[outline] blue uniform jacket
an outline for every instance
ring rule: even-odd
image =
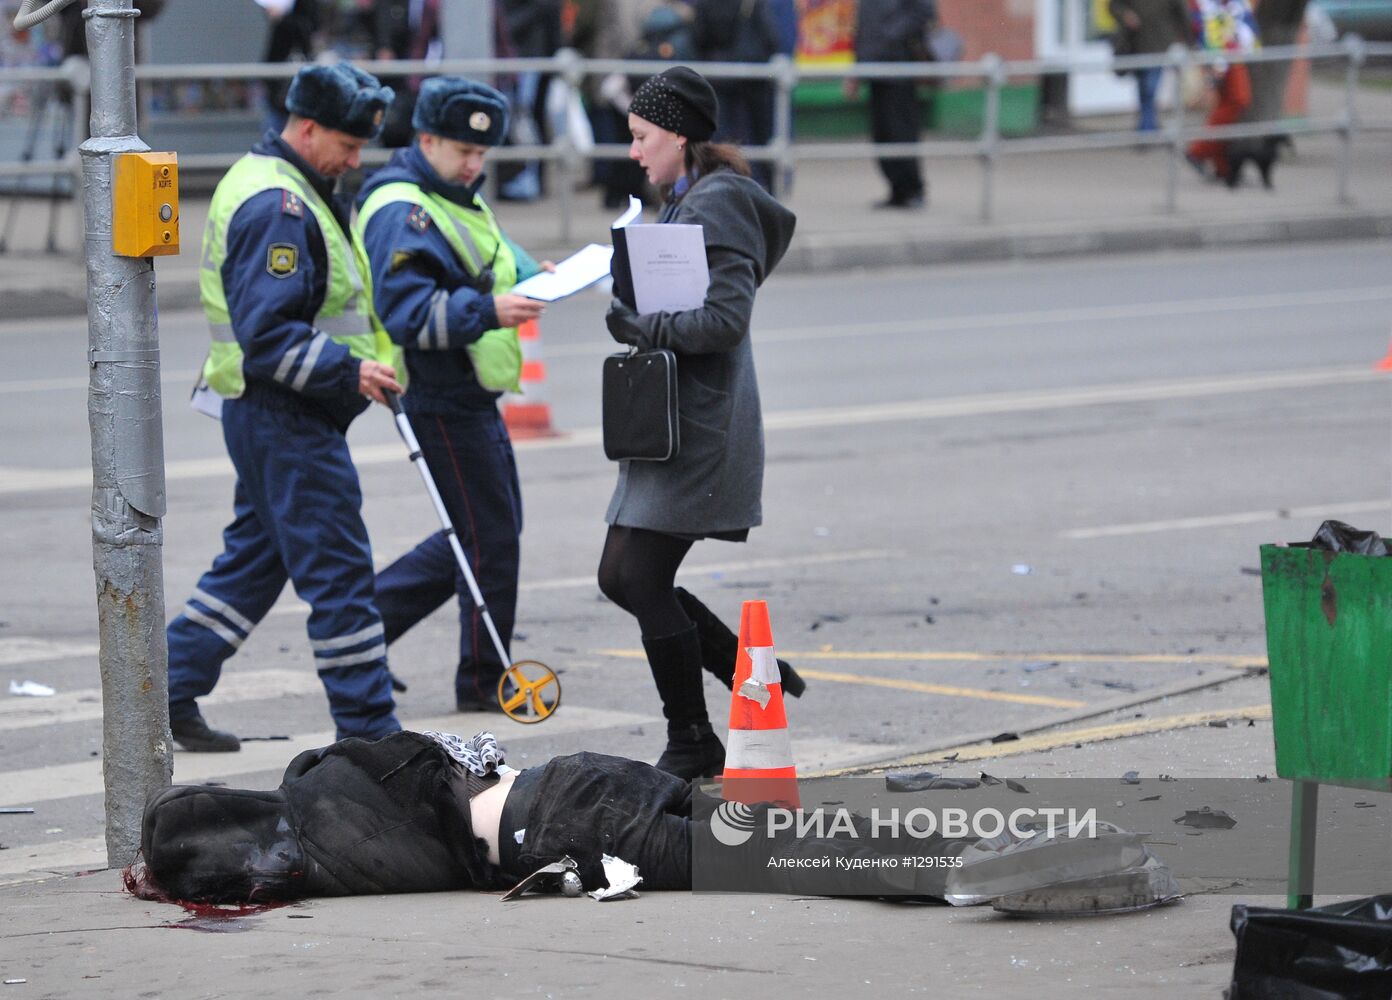
[[[266,398],[297,395],[322,411],[344,429],[369,403],[358,391],[360,361],[339,343],[315,339],[313,321],[325,299],[328,275],[325,242],[314,213],[297,197],[289,197],[282,188],[257,193],[237,209],[227,229],[227,256],[221,270],[233,330],[244,355],[243,368],[250,393]],[[282,158],[294,165],[332,206],[334,181],[320,176],[273,132],[267,132],[252,152]],[[289,274],[272,272],[267,250],[273,244],[288,244],[298,248],[294,269]],[[335,205],[335,215],[347,233],[347,213]]]
[[[437,224],[451,225],[405,203],[394,203],[377,211],[369,221],[364,238],[371,265],[375,311],[393,341],[404,348],[410,384],[403,403],[408,412],[449,416],[493,409],[499,394],[479,386],[465,347],[499,324],[492,295],[479,292]],[[357,197],[359,210],[374,190],[387,183],[408,182],[459,205],[473,207],[479,182],[466,186],[446,183],[433,170],[416,145],[398,150],[386,166],[369,179]],[[516,258],[519,281],[538,273],[540,267],[524,250],[508,240]],[[446,300],[444,337],[436,328],[440,315],[435,306],[437,293]]]

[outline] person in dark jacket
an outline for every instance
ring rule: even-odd
[[[1184,0],[1109,0],[1108,10],[1118,24],[1119,33],[1118,51],[1128,55],[1155,54],[1166,52],[1172,44],[1187,44],[1190,37],[1188,12]],[[1133,71],[1137,82],[1139,112],[1138,131],[1157,131],[1156,97],[1164,68],[1157,66]]]
[[[641,314],[615,297],[606,318],[615,341],[641,348],[670,348],[677,356],[681,448],[678,456],[663,462],[621,461],[617,486],[606,515],[609,527],[598,571],[599,587],[607,597],[636,617],[667,722],[668,743],[656,766],[686,779],[714,773],[724,765],[724,748],[709,723],[702,684],[703,664],[728,684],[734,669],[735,637],[699,600],[674,588],[674,576],[695,540],[709,538],[741,542],[762,519],[763,430],[749,325],[756,290],[781,259],[793,234],[796,218],[749,177],[748,165],[735,147],[710,143],[717,121],[717,99],[709,83],[693,70],[679,65],[647,80],[634,95],[629,114],[631,155],[668,199],[658,221],[703,225],[710,281],[704,305],[686,312]],[[802,682],[789,668],[782,681],[788,694],[800,694]]]
[[[342,63],[301,68],[287,92],[288,121],[282,133],[270,132],[228,171],[213,194],[203,239],[200,292],[212,340],[195,398],[197,408],[220,416],[227,449],[237,474],[233,520],[224,532],[224,549],[167,630],[169,713],[173,738],[187,751],[222,752],[240,749],[237,736],[209,728],[195,701],[213,691],[225,663],[275,603],[288,578],[311,608],[306,629],[339,736],[379,737],[397,730],[381,619],[373,602],[373,562],[361,512],[361,489],[345,437],[351,421],[386,392],[399,392],[390,341],[376,328],[361,277],[366,262],[348,224],[348,206],[334,201],[335,179],[359,164],[360,151],[379,131],[393,92],[368,74]]]
[[[391,339],[404,349],[410,389],[401,401],[505,647],[510,645],[516,603],[522,509],[519,481],[509,435],[495,404],[503,390],[516,391],[522,361],[516,327],[541,315],[543,303],[510,293],[513,285],[544,268],[506,238],[480,192],[485,154],[507,134],[508,110],[504,97],[493,88],[457,77],[435,77],[423,83],[412,120],[419,137],[370,178],[359,193],[357,225],[369,258],[375,311]],[[440,530],[376,575],[376,598],[389,644],[456,594],[460,605],[461,633],[455,683],[459,711],[498,711],[497,684],[504,670],[456,561],[447,535]]]
[[[854,49],[856,62],[906,62],[926,59],[925,41],[926,31],[936,12],[934,0],[857,0]],[[915,79],[871,79],[868,98],[872,140],[877,143],[918,143],[921,133],[922,107],[918,98]],[[911,157],[881,157],[877,163],[890,188],[889,196],[876,207],[896,209],[919,209],[926,204],[927,191],[918,159]],[[845,87],[846,97],[853,99],[859,94],[859,80],[847,79]]]
[[[694,37],[700,60],[719,62],[741,62],[766,64],[780,49],[782,41],[771,3],[767,0],[698,0],[695,6]],[[773,137],[774,87],[768,79],[752,78],[744,79],[726,78],[713,83],[721,112],[721,120],[716,137],[718,141],[755,146],[765,146]],[[768,161],[751,165],[752,175],[763,187],[771,190],[773,167]]]

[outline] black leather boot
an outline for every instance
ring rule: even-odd
[[[697,598],[683,588],[677,586],[675,593],[684,611],[697,627],[701,649],[701,657],[704,668],[722,682],[726,688],[732,688],[739,638],[712,612]],[[793,697],[801,697],[806,688],[806,682],[785,660],[777,659],[783,693]]]
[[[724,767],[724,747],[714,732],[706,711],[701,672],[701,650],[697,629],[695,625],[672,635],[642,640],[667,721],[668,741],[666,748],[656,764],[657,768],[686,780],[716,776]]]

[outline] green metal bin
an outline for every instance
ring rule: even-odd
[[[1267,545],[1260,548],[1277,772],[1283,778],[1382,789],[1392,788],[1392,558],[1329,552],[1308,547]]]

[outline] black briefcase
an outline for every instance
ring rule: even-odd
[[[665,461],[676,456],[680,448],[676,357],[669,349],[652,349],[612,355],[604,360],[602,384],[602,429],[605,454],[611,460],[638,460]]]

